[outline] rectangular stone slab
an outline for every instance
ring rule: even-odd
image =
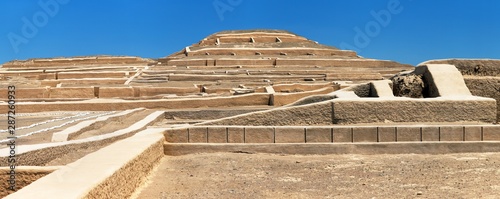
[[[421,128],[422,132],[422,141],[439,141],[440,139],[440,128],[437,126],[425,126]]]
[[[427,64],[425,65],[421,65],[416,67],[415,72],[417,74],[422,74],[424,78],[425,83],[428,87],[428,93],[424,93],[424,96],[433,97],[438,97],[461,96],[473,96],[469,90],[466,85],[462,75],[460,71],[453,65],[445,64]]]
[[[228,143],[245,143],[245,131],[244,127],[229,127],[227,128],[228,138]]]
[[[276,127],[275,130],[275,142],[278,143],[305,143],[305,129],[302,127]]]
[[[245,143],[274,143],[275,141],[274,132],[274,128],[272,127],[245,127]]]
[[[208,133],[207,131],[208,139],[208,143],[227,143],[227,141],[228,135],[227,137],[226,127],[208,127]]]
[[[320,143],[318,142],[328,143],[332,142],[332,129],[329,127],[307,127],[306,130],[306,142],[309,143]]]
[[[378,142],[378,140],[377,127],[353,127],[352,129],[352,133],[353,139],[352,137],[353,142]]]
[[[350,128],[334,127],[333,130],[333,141],[334,143],[339,142],[352,142],[352,129]]]
[[[464,141],[464,134],[463,127],[461,126],[444,126],[440,128],[440,141]]]
[[[420,142],[421,140],[421,131],[420,127],[416,127],[408,126],[406,127],[397,127],[397,141],[400,142]]]
[[[191,127],[188,129],[189,133],[189,143],[206,143],[208,142],[207,133],[207,127]]]
[[[396,128],[394,127],[378,127],[378,136],[379,142],[396,142]]]
[[[465,141],[482,141],[482,127],[480,126],[465,126],[464,129],[465,137]]]

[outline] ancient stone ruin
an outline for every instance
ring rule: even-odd
[[[220,31],[169,56],[154,59],[126,56],[104,56],[18,60],[4,63],[0,69],[1,93],[8,93],[8,86],[15,85],[16,141],[17,191],[5,189],[0,192],[2,197],[14,198],[122,198],[146,196],[143,187],[154,186],[155,183],[144,183],[157,172],[155,168],[173,156],[200,153],[218,153],[325,154],[436,154],[466,152],[500,152],[500,60],[435,60],[422,63],[416,67],[391,61],[362,58],[355,52],[324,45],[287,31],[271,30]],[[9,178],[9,139],[5,133],[1,140],[0,155],[4,184]],[[2,114],[7,118],[9,98],[2,94]],[[6,133],[7,123],[0,125]]]

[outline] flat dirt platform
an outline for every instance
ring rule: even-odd
[[[138,198],[294,198],[496,198],[500,197],[500,153],[479,153],[435,155],[418,155],[414,154],[394,155],[313,155],[309,156],[295,155],[250,154],[234,153],[217,153],[213,154],[196,154],[181,156],[166,156],[157,168],[139,194],[134,196]]]

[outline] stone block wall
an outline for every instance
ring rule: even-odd
[[[339,124],[372,123],[397,122],[446,122],[469,121],[476,121],[488,123],[495,123],[497,116],[497,105],[494,99],[474,97],[460,99],[446,98],[427,98],[423,99],[399,98],[388,98],[382,99],[374,98],[341,100],[340,98],[333,101],[333,124]]]
[[[46,167],[24,166],[19,166],[15,168],[15,173],[16,181],[15,179],[16,186],[16,190],[22,189],[22,188],[43,177],[51,173],[60,167]],[[0,192],[0,197],[5,197],[10,194],[16,192],[8,189],[9,185],[9,181],[10,176],[9,172],[12,171],[7,167],[2,167],[0,170],[0,181],[1,179],[0,187],[1,185]]]
[[[500,122],[500,77],[487,77],[469,76],[465,76],[464,79],[467,86],[473,95],[478,96],[487,97],[495,99],[497,103],[497,122]]]
[[[409,125],[404,125],[394,126],[388,125],[386,126],[295,126],[291,127],[275,126],[195,126],[165,130],[164,134],[166,141],[172,143],[365,143],[388,142],[464,142],[487,141],[500,141],[500,125],[433,125],[429,126]]]
[[[313,95],[327,94],[332,92],[336,90],[332,87],[328,87],[326,88],[320,89],[312,91],[301,92],[293,93],[274,93],[271,98],[270,105],[279,106],[281,106],[293,103],[305,97]]]

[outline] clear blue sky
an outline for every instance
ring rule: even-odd
[[[164,57],[202,39],[211,34],[222,30],[266,28],[288,30],[323,44],[352,49],[356,48],[361,56],[372,58],[393,60],[404,63],[415,64],[431,59],[446,58],[500,58],[500,0],[444,0],[440,1],[426,0],[313,0],[301,1],[279,0],[212,0],[184,1],[152,0],[146,1],[134,0],[1,0],[0,5],[0,63],[15,59],[106,54],[111,55],[129,55],[153,58]],[[378,21],[373,13],[381,14]],[[39,6],[47,1],[49,6]],[[51,3],[58,2],[56,7]]]

